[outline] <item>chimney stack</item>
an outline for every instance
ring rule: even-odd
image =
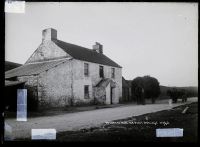
[[[97,41],[95,45],[93,45],[93,50],[99,53],[103,54],[103,45],[102,45],[99,43]]]
[[[56,40],[57,38],[57,30],[56,30],[52,28],[49,28],[42,31],[42,41],[47,41]]]

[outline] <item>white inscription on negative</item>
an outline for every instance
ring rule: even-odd
[[[17,121],[27,121],[27,89],[17,89]]]
[[[167,128],[163,129],[156,129],[156,137],[183,137],[183,129],[177,128]]]
[[[54,129],[33,129],[31,130],[32,140],[55,140],[56,138],[56,130]]]
[[[8,13],[25,13],[25,1],[16,1],[6,0],[5,3],[5,12]]]

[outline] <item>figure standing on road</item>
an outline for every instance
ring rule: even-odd
[[[143,104],[144,105],[145,104],[144,93],[144,89],[140,86],[139,85],[136,89],[136,93],[135,93],[137,100],[137,104]]]

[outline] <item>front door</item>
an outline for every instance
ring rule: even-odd
[[[110,93],[110,102],[112,105],[113,101],[112,103],[113,95],[113,88],[111,86]]]

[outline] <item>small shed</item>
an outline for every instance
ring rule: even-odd
[[[17,89],[24,89],[24,83],[26,82],[16,81],[11,81],[5,80],[4,95],[5,105],[5,109],[11,111],[15,111],[16,113],[17,109]]]

